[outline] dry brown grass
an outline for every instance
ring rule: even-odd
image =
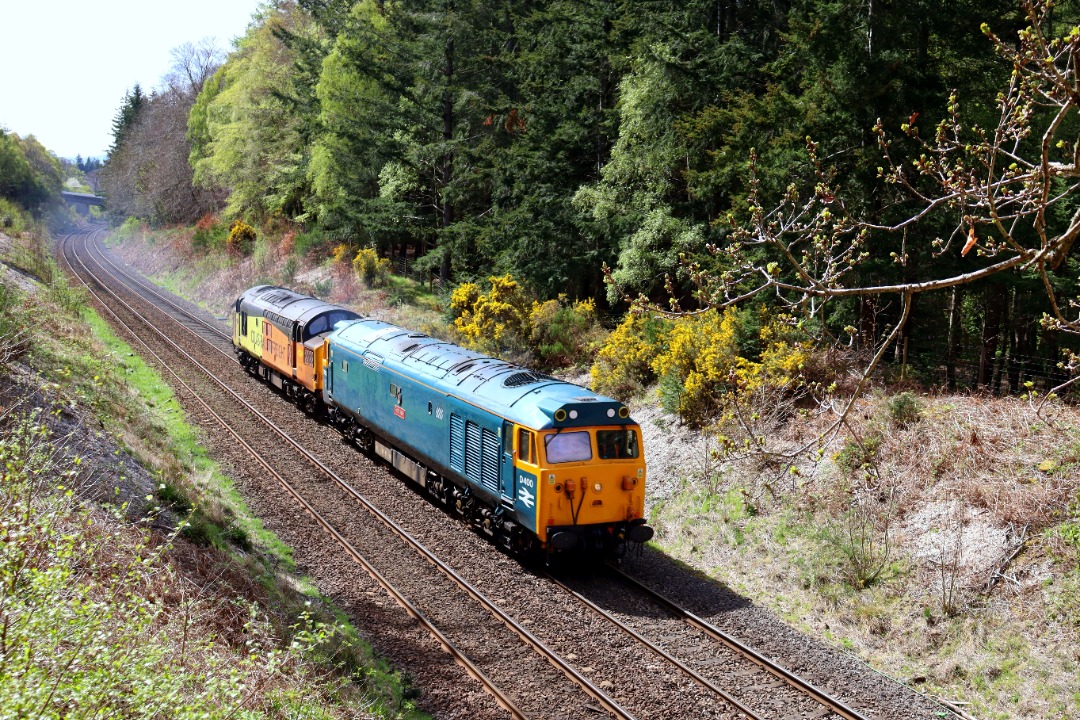
[[[967,709],[978,718],[1074,718],[1080,707],[1075,690],[1080,603],[1075,600],[1080,544],[1061,533],[1062,521],[1076,517],[1080,499],[1080,409],[1057,402],[1041,408],[1023,398],[919,395],[919,419],[899,423],[894,417],[897,396],[878,391],[858,400],[842,431],[828,438],[818,462],[807,454],[786,463],[774,461],[817,438],[835,419],[833,412],[800,412],[783,424],[759,430],[774,460],[745,459],[720,465],[707,478],[698,477],[654,511],[658,534],[668,553],[706,570],[755,600],[768,604],[800,628],[857,653],[872,664],[940,696],[973,702]],[[888,556],[881,574],[859,587],[880,556],[887,530]],[[861,437],[872,468],[857,468],[853,440]],[[752,513],[735,512],[750,499]]]

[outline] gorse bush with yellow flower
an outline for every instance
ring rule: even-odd
[[[390,263],[389,259],[380,257],[374,248],[362,248],[356,254],[352,261],[352,266],[356,275],[367,288],[384,287],[389,281],[389,269]]]
[[[569,367],[596,353],[590,371],[592,389],[626,401],[657,382],[662,406],[694,425],[704,425],[720,416],[726,403],[766,387],[783,391],[800,383],[802,369],[810,356],[811,346],[799,324],[786,315],[770,316],[767,310],[709,310],[674,320],[632,311],[604,341],[593,301],[571,301],[565,296],[539,303],[509,274],[489,277],[485,285],[469,281],[455,288],[448,303],[455,330],[462,345],[491,354],[516,354],[519,361],[547,368]]]
[[[489,289],[485,293],[477,283],[464,283],[452,292],[450,305],[455,328],[465,346],[485,352],[497,353],[503,351],[524,349],[524,341],[529,335],[529,325],[531,302],[524,288],[508,274],[501,276],[493,276],[488,279]]]
[[[765,385],[782,388],[798,382],[802,366],[810,356],[810,344],[804,339],[799,327],[787,316],[765,317],[764,311],[708,310],[696,315],[667,320],[632,314],[613,332],[599,352],[591,372],[593,389],[625,400],[658,379],[662,406],[694,425],[703,425],[718,415],[726,402],[742,393],[755,391]]]
[[[652,363],[666,346],[673,323],[661,317],[631,312],[627,314],[599,349],[590,371],[591,387],[596,391],[625,401],[643,392],[645,388],[657,379]]]
[[[477,283],[467,282],[454,289],[450,299],[450,311],[455,329],[462,344],[473,349],[493,354],[511,353],[526,356],[525,361],[549,369],[566,367],[585,361],[591,349],[603,335],[592,300],[570,301],[565,295],[543,302],[536,301],[520,283],[508,275],[488,277],[486,290]]]
[[[336,270],[340,270],[347,267],[348,259],[352,250],[349,245],[343,243],[335,246],[331,253],[331,265]]]
[[[232,225],[226,240],[226,247],[229,254],[235,256],[247,255],[250,251],[257,237],[256,229],[240,220],[236,220]]]

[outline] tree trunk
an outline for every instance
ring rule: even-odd
[[[961,300],[959,286],[954,286],[951,290],[948,311],[948,329],[945,366],[946,370],[946,386],[949,392],[954,392],[957,386],[956,375],[957,352],[961,330],[961,319],[960,310]]]
[[[859,333],[857,342],[859,350],[865,347],[875,347],[877,336],[877,307],[875,298],[868,296],[860,296],[860,318]]]
[[[1007,370],[1013,361],[1015,352],[1013,333],[1007,331],[1012,325],[1015,307],[1015,293],[1005,290],[1006,296],[1003,302],[1003,320],[1001,324],[1002,329],[999,333],[1000,337],[1001,352],[996,359],[991,386],[991,390],[995,396],[1001,394],[1002,378],[1007,374]],[[1012,295],[1012,302],[1009,302],[1009,295]]]
[[[444,283],[449,283],[451,272],[451,247],[447,244],[449,235],[446,231],[454,221],[454,208],[446,197],[447,191],[453,175],[453,153],[448,149],[443,157],[441,171],[441,227],[444,232],[443,237],[444,248],[440,266],[440,280]],[[451,83],[454,71],[454,40],[450,36],[445,43],[443,72],[445,83],[443,94],[443,138],[448,148],[453,136],[454,121]]]
[[[988,285],[984,291],[984,312],[982,330],[982,344],[979,361],[976,385],[980,387],[987,387],[992,380],[994,370],[995,358],[999,344],[1001,320],[1004,313],[1006,298],[1004,289],[997,285]]]

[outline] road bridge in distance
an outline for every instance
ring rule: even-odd
[[[95,206],[101,208],[105,208],[105,198],[93,194],[85,193],[77,193],[64,191],[61,194],[65,202],[76,210],[80,215],[87,216],[90,214],[90,207]]]

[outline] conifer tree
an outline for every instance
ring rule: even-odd
[[[110,154],[114,153],[120,148],[139,118],[140,114],[147,102],[147,98],[143,93],[140,86],[137,82],[132,89],[126,93],[121,105],[112,123],[113,143],[110,149]]]

